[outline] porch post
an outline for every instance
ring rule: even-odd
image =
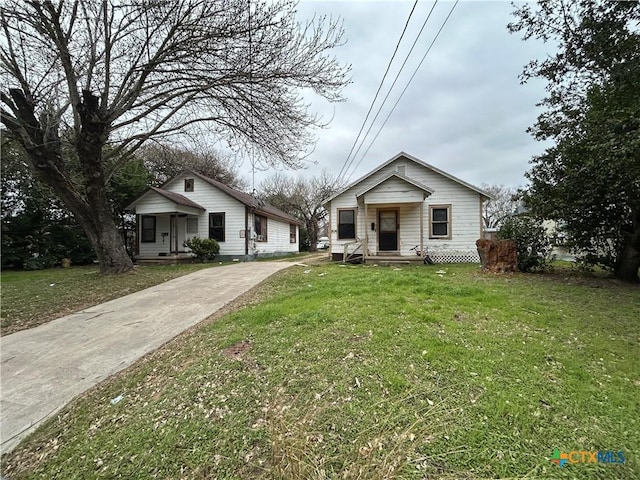
[[[365,206],[364,215],[364,226],[365,232],[363,246],[363,263],[366,261],[365,258],[368,254],[368,237],[369,233],[368,226],[368,205],[365,200],[364,208]]]
[[[420,219],[420,250],[424,256],[424,237],[423,233],[424,225],[424,201],[420,203],[420,209],[419,207],[420,213],[419,212]]]
[[[178,216],[177,212],[171,216],[173,217],[170,245],[170,253],[175,253],[177,256],[178,248]]]

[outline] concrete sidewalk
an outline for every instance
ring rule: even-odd
[[[273,261],[269,262],[251,262],[205,269],[55,320],[31,329],[0,337],[1,382],[0,399],[0,433],[2,454],[12,450],[24,437],[75,397],[111,375],[129,366],[143,355],[156,349],[186,329],[202,321],[233,300],[276,272],[295,264],[291,262]]]

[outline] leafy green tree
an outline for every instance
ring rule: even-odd
[[[511,32],[524,32],[524,39],[534,38],[557,43],[558,53],[543,60],[534,60],[524,68],[523,81],[535,77],[547,79],[549,96],[540,103],[547,109],[538,119],[531,131],[536,139],[554,142],[542,155],[535,157],[527,176],[531,184],[523,196],[526,206],[536,215],[557,221],[562,225],[570,246],[589,263],[612,269],[617,278],[630,282],[639,282],[640,254],[640,34],[638,27],[640,20],[640,2],[581,1],[540,1],[537,10],[528,3],[514,10],[518,21],[509,25]]]
[[[498,238],[512,240],[516,243],[517,261],[517,269],[523,272],[531,272],[544,269],[550,258],[552,248],[550,240],[540,220],[525,214],[516,214],[504,218],[498,233]]]
[[[111,208],[113,217],[122,236],[127,253],[132,259],[135,249],[136,227],[135,216],[128,212],[126,208],[133,200],[139,196],[150,186],[154,184],[154,176],[147,168],[144,161],[136,155],[127,161],[108,179],[107,188],[107,195]]]
[[[70,258],[74,264],[90,263],[95,259],[95,255],[84,233],[70,213],[47,186],[33,176],[23,151],[15,141],[4,139],[1,145],[2,167],[1,176],[2,232],[2,268],[42,269],[59,264],[62,258]]]
[[[295,19],[295,1],[248,2],[244,0],[100,1],[3,0],[0,5],[1,120],[10,135],[19,141],[33,169],[73,214],[92,245],[103,273],[124,273],[133,267],[111,213],[107,190],[108,179],[144,144],[164,137],[190,134],[195,137],[211,135],[239,151],[251,145],[254,159],[266,165],[301,166],[301,156],[314,139],[311,129],[324,124],[301,99],[302,88],[332,102],[342,100],[341,91],[348,83],[348,67],[341,65],[329,52],[341,44],[342,30],[338,22],[321,17],[301,26]],[[68,168],[76,162],[80,169]]]

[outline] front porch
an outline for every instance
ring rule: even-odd
[[[411,256],[391,255],[370,255],[365,257],[364,258],[364,263],[368,264],[389,265],[420,265],[424,263],[422,257],[415,255]]]
[[[191,263],[195,261],[193,256],[189,253],[181,253],[161,254],[163,253],[156,255],[136,255],[134,258],[134,262],[139,265],[160,265],[183,264]]]

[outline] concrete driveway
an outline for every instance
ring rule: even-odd
[[[227,304],[276,272],[295,264],[291,262],[273,261],[269,262],[250,262],[205,269],[55,320],[31,329],[0,337],[1,384],[0,397],[0,425],[1,453],[11,451],[22,439],[76,396],[113,374],[125,368],[147,353],[153,351],[185,330],[207,318]]]

